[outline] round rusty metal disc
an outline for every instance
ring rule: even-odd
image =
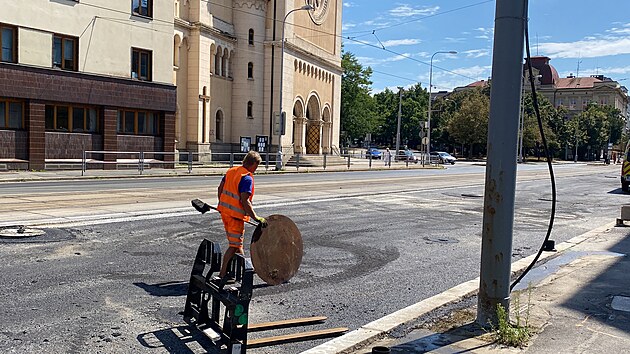
[[[272,215],[267,218],[268,226],[265,228],[258,227],[254,233],[250,249],[252,263],[255,271],[262,280],[271,285],[277,285],[285,282],[292,278],[297,272],[301,263],[303,254],[303,244],[301,235],[295,223],[288,217],[281,215]]]

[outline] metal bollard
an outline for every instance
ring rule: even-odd
[[[143,174],[144,164],[144,152],[141,151],[139,155],[139,170],[141,176]]]
[[[347,168],[350,169],[350,155],[348,152],[347,159]]]
[[[191,150],[190,152],[189,150],[187,158],[188,166],[188,173],[190,174],[192,172],[192,168],[193,158]]]
[[[324,154],[323,159],[323,167],[324,171],[326,169],[327,159],[327,154]]]
[[[81,174],[83,177],[86,170],[86,152],[84,149],[82,156],[82,174]]]
[[[369,167],[371,170],[372,164],[372,155],[370,155],[372,154],[368,155],[369,163]]]
[[[298,152],[296,155],[296,171],[299,171],[300,163],[300,155]]]
[[[234,163],[234,153],[230,153],[230,168],[233,167]]]

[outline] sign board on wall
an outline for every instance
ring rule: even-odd
[[[268,136],[264,136],[258,135],[256,137],[256,147],[258,152],[267,152],[268,146]]]
[[[243,153],[246,153],[250,151],[251,149],[251,137],[240,137],[240,146],[241,150],[239,150]]]

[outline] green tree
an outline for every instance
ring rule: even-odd
[[[550,101],[540,94],[536,94],[543,127],[543,129],[552,158],[559,156],[563,146],[567,146],[568,141],[571,137],[566,121],[567,112],[563,107],[555,108]],[[544,147],[534,107],[531,93],[526,93],[524,99],[524,120],[523,145],[524,155],[527,155],[527,151],[533,151],[538,158],[544,157]]]
[[[348,52],[343,52],[342,57],[342,66],[343,70],[341,86],[341,108],[340,115],[341,131],[345,133],[346,142],[362,141],[367,133],[374,133],[378,128],[377,116],[375,113],[375,102],[372,96],[370,95],[372,83],[370,79],[373,70],[370,67],[364,68],[353,54]]]
[[[578,141],[579,156],[583,156],[585,151],[595,155],[597,159],[601,150],[607,151],[608,143],[617,144],[621,139],[623,128],[625,122],[619,110],[611,106],[605,105],[589,104],[585,110],[575,117],[575,122],[572,126],[579,132]]]
[[[489,98],[479,89],[461,92],[464,96],[458,109],[449,119],[447,128],[450,136],[457,142],[469,146],[469,157],[472,157],[474,146],[481,144],[485,145],[487,140],[487,136],[489,116]]]

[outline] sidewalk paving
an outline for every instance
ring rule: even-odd
[[[576,237],[557,246],[557,252],[544,252],[540,262],[522,281],[511,295],[511,320],[520,315],[521,323],[526,319],[535,334],[524,348],[507,347],[494,343],[491,334],[474,323],[476,316],[476,291],[470,287],[478,287],[478,278],[454,288],[429,300],[436,306],[429,306],[414,318],[407,317],[407,322],[390,323],[390,328],[386,331],[378,332],[385,322],[394,320],[394,314],[309,350],[304,353],[371,353],[374,347],[386,347],[393,353],[550,353],[622,353],[630,351],[630,280],[627,276],[630,272],[630,227],[614,227],[612,223]],[[524,269],[531,261],[532,256],[513,263],[512,272]],[[443,314],[436,310],[441,305],[451,304],[460,301],[458,309]],[[425,301],[408,307],[417,309]],[[398,318],[405,318],[402,309],[398,314]],[[367,333],[371,334],[361,337],[360,332]],[[456,292],[458,297],[453,299]]]
[[[189,172],[187,165],[178,165],[175,169],[153,168],[146,168],[141,172],[135,168],[106,170],[102,169],[89,169],[84,172],[80,169],[60,169],[40,171],[16,170],[0,171],[0,182],[51,180],[90,179],[115,178],[169,177],[184,176],[202,176],[223,175],[229,167],[229,163],[221,165],[194,166]],[[348,171],[361,171],[427,169],[441,169],[446,167],[439,165],[406,164],[402,162],[392,162],[391,166],[384,166],[384,162],[377,160],[373,160],[370,167],[370,161],[365,159],[352,159],[350,167],[338,164],[326,166],[326,169],[319,167],[303,166],[298,169],[294,166],[286,166],[282,171],[276,171],[275,166],[270,165],[268,169],[262,163],[256,172],[257,175],[291,173],[343,172]]]

